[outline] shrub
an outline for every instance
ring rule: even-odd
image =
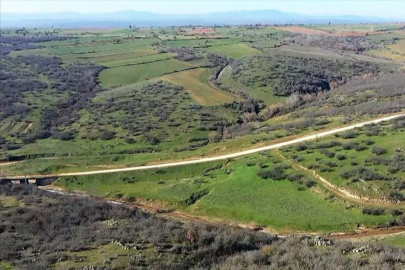
[[[378,147],[373,147],[371,150],[372,153],[376,155],[382,155],[386,153],[387,152],[386,149]]]
[[[342,138],[345,139],[353,139],[358,137],[360,135],[355,131],[350,131],[343,133],[338,136]]]
[[[299,144],[295,147],[296,151],[302,151],[307,150],[308,146],[307,148],[307,145],[303,144]]]
[[[335,153],[333,152],[331,152],[325,149],[323,149],[319,151],[321,152],[321,153],[325,155],[329,158],[333,158],[335,155]]]
[[[337,154],[336,157],[338,160],[346,160],[347,158],[345,155]]]
[[[110,140],[115,138],[115,132],[111,131],[104,131],[101,133],[99,138],[102,140]]]
[[[319,149],[328,148],[332,148],[337,146],[341,146],[342,144],[341,142],[335,141],[327,141],[329,142],[324,142],[316,144],[316,148]]]
[[[258,173],[258,176],[264,179],[268,179],[270,178],[277,181],[286,179],[287,177],[284,172],[284,168],[277,166],[279,167],[275,167],[273,170],[265,169],[260,169]]]
[[[405,196],[402,194],[398,192],[391,192],[389,196],[389,198],[393,201],[403,201],[405,200]]]
[[[304,183],[305,186],[309,188],[310,188],[316,185],[316,182],[312,180],[305,180]]]
[[[363,208],[363,214],[372,215],[383,215],[385,213],[385,209],[381,208]]]
[[[391,214],[395,216],[399,216],[403,214],[405,212],[402,210],[396,209],[392,209],[394,210],[391,210]]]

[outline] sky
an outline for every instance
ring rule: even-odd
[[[175,14],[197,14],[215,12],[235,11],[242,10],[254,10],[273,9],[281,11],[312,15],[354,15],[401,19],[405,19],[405,0],[351,0],[343,0],[339,1],[333,0],[321,0],[313,1],[295,0],[251,1],[247,0],[243,1],[233,1],[235,0],[221,1],[210,0],[202,1],[187,0],[179,1],[169,1],[140,0],[115,1],[107,0],[103,1],[63,0],[45,0],[39,1],[31,0],[27,1],[13,0],[0,0],[1,12],[24,13],[52,12],[71,11],[86,13],[102,13],[125,10],[148,11],[156,13]]]

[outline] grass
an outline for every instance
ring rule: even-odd
[[[107,267],[113,269],[122,269],[128,267],[131,260],[131,256],[145,256],[145,253],[148,257],[151,256],[158,256],[154,248],[151,247],[147,249],[139,251],[140,250],[126,249],[113,243],[110,244],[97,246],[92,249],[77,252],[71,251],[64,252],[69,256],[70,260],[63,261],[55,263],[53,266],[56,269],[63,269],[82,268],[86,267],[90,265],[94,267]],[[79,258],[75,262],[72,257]]]
[[[390,245],[397,246],[404,248],[405,248],[405,236],[401,235],[403,236],[397,236],[387,237],[379,241],[377,241],[378,243]]]
[[[189,70],[162,76],[163,77],[158,78],[174,84],[179,84],[183,86],[190,95],[193,100],[198,104],[207,106],[224,104],[222,103],[238,100],[238,98],[228,92],[215,88],[206,81],[211,74],[212,70],[208,69],[200,68],[198,69]]]
[[[92,140],[77,138],[70,141],[63,141],[52,139],[39,140],[35,143],[26,145],[19,149],[7,153],[13,156],[24,156],[28,158],[13,165],[2,166],[3,173],[22,175],[52,173],[73,172],[111,168],[120,168],[130,166],[135,166],[199,157],[216,156],[220,154],[226,154],[283,141],[314,132],[315,130],[320,131],[319,127],[305,129],[296,129],[292,131],[279,130],[263,133],[258,128],[257,133],[236,138],[213,144],[209,144],[200,148],[190,151],[183,151],[177,152],[173,150],[180,145],[189,145],[190,138],[207,138],[208,131],[194,131],[184,134],[172,133],[176,134],[174,139],[162,142],[158,145],[152,147],[157,150],[151,153],[131,154],[118,154],[127,149],[151,147],[152,146],[139,142],[130,145],[122,139],[116,139],[108,141]],[[94,99],[101,103],[110,96],[116,98],[122,95],[135,94],[133,86],[126,86],[119,88],[102,92]],[[292,122],[289,115],[269,119],[264,126]],[[330,129],[341,126],[343,117],[339,116],[334,118],[329,118],[330,122],[325,128]],[[224,116],[230,113],[220,107],[204,107]],[[355,116],[350,120],[354,123],[373,119],[372,117]],[[44,160],[38,157],[49,157]],[[315,111],[321,109],[317,107]]]
[[[204,48],[205,46],[205,42],[207,42],[207,46],[213,47],[217,46],[221,46],[230,44],[234,44],[240,41],[239,39],[223,38],[225,39],[182,39],[166,41],[167,44],[172,47],[195,47]]]
[[[170,73],[176,72],[190,68],[190,66],[184,63],[177,61],[173,59],[163,60],[163,61],[140,65],[117,67],[104,70],[100,73],[99,77],[102,87],[107,88],[115,87],[125,85],[137,83],[137,82]]]
[[[384,49],[371,51],[371,54],[379,57],[391,59],[398,62],[405,62],[405,40],[402,40],[392,45],[385,46]]]
[[[125,57],[121,59],[116,59],[108,61],[102,62],[97,63],[101,65],[111,68],[112,67],[116,67],[128,65],[132,65],[143,64],[149,62],[162,60],[166,60],[171,58],[171,55],[168,53],[155,53],[157,54],[143,55],[136,57]]]
[[[16,268],[12,266],[13,265],[5,261],[0,261],[0,269],[5,270],[12,270],[16,269]]]
[[[332,25],[319,25],[303,26],[306,28],[321,30],[331,33],[357,32],[372,32],[384,30],[394,30],[399,28],[404,25],[400,24],[391,23],[387,24],[364,24]]]
[[[348,172],[356,168],[367,168],[385,177],[394,177],[400,180],[404,178],[405,174],[400,170],[394,173],[389,171],[391,165],[374,164],[366,161],[370,158],[389,159],[399,154],[395,149],[405,149],[405,144],[403,140],[404,130],[390,131],[391,127],[388,123],[380,127],[380,134],[371,136],[365,135],[365,128],[355,130],[359,137],[351,139],[335,138],[326,138],[318,141],[305,144],[308,150],[299,150],[299,146],[294,146],[281,150],[285,155],[306,167],[314,169],[317,173],[327,179],[334,184],[342,187],[362,196],[373,198],[387,198],[391,192],[395,191],[393,185],[394,181],[373,180],[351,179],[344,179],[341,175],[342,172]],[[336,154],[332,157],[328,157],[322,153],[323,149],[316,149],[316,145],[326,144],[333,141],[339,142],[343,144],[352,143],[357,143],[361,148],[361,150],[350,149],[346,150],[341,146],[337,146],[326,149],[327,151]],[[378,156],[370,152],[375,147],[385,149],[386,153]],[[344,159],[339,160],[338,156],[344,156]]]
[[[241,92],[251,97],[256,99],[263,100],[267,106],[274,104],[284,101],[287,97],[278,96],[274,96],[272,87],[266,87],[268,88],[253,86],[249,87],[243,84],[236,80],[232,76],[232,66],[227,66],[223,71],[220,78],[220,82],[225,86],[231,89],[236,92]]]
[[[299,191],[296,183],[285,180],[277,181],[270,179],[264,180],[257,176],[260,164],[264,164],[270,168],[282,165],[281,160],[268,153],[239,159],[229,162],[218,162],[163,169],[105,175],[73,177],[63,177],[56,183],[71,190],[84,190],[93,195],[105,197],[131,198],[132,197],[166,202],[168,207],[182,210],[195,215],[202,215],[233,222],[253,223],[271,227],[278,230],[296,230],[319,231],[352,230],[359,223],[372,226],[385,222],[391,216],[373,216],[363,215],[358,207],[347,207],[347,203],[339,200],[332,202],[327,199],[329,195],[320,187],[309,188]],[[185,205],[184,201],[192,195],[206,189],[209,193],[190,206]],[[297,173],[294,169],[288,168],[288,174]]]
[[[405,248],[405,234],[402,232],[391,235],[386,235],[382,234],[382,235],[371,236],[359,238],[349,239],[357,242],[364,242],[381,244],[386,245],[401,247],[401,248]]]
[[[9,196],[0,196],[0,209],[16,207],[17,206],[21,206],[22,204],[17,198]]]
[[[214,46],[207,49],[208,51],[219,54],[225,55],[232,58],[237,58],[259,54],[261,53],[261,52],[248,46],[248,45],[241,43],[237,43],[239,44],[233,44],[218,46]]]

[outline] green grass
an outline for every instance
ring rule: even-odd
[[[158,79],[161,79],[170,82],[170,83],[182,85],[188,92],[193,100],[197,103],[201,105],[219,105],[225,103],[234,101],[239,99],[230,93],[213,87],[207,81],[212,72],[213,71],[209,69],[196,69],[184,71],[163,76]]]
[[[166,41],[167,44],[172,47],[197,47],[204,48],[205,46],[205,42],[207,42],[207,46],[212,48],[212,47],[238,43],[241,39],[230,39],[227,38],[223,39],[182,39]]]
[[[108,197],[131,197],[164,201],[170,206],[196,215],[201,215],[238,222],[253,223],[267,226],[280,230],[334,231],[339,230],[351,230],[359,223],[372,226],[386,221],[390,216],[373,216],[363,215],[360,208],[356,207],[346,209],[347,204],[339,199],[331,203],[327,198],[327,194],[319,187],[299,191],[296,184],[286,180],[278,181],[261,179],[257,175],[259,162],[265,164],[271,168],[281,164],[279,159],[267,155],[257,155],[232,161],[227,166],[225,162],[219,162],[169,168],[165,169],[92,176],[70,177],[63,177],[56,183],[72,190],[83,190],[97,196]],[[209,194],[203,197],[190,207],[183,204],[192,194],[203,190],[208,190]],[[294,169],[290,168],[287,174],[296,173]],[[212,168],[211,172],[206,170]]]
[[[370,236],[359,238],[349,239],[357,242],[364,242],[376,244],[380,244],[394,246],[398,247],[405,248],[405,235],[403,232],[399,232],[391,235],[383,235],[385,234],[380,235]]]
[[[116,67],[128,65],[135,65],[153,61],[164,60],[171,58],[171,55],[168,53],[161,53],[159,54],[152,54],[148,55],[129,58],[127,57],[120,59],[116,59],[108,61],[102,62],[97,63],[101,65],[108,67]]]
[[[12,266],[13,265],[5,261],[0,261],[0,269],[5,270],[12,270],[16,269],[16,268]]]
[[[396,191],[393,186],[395,181],[373,180],[369,181],[348,179],[343,179],[340,173],[350,171],[356,168],[364,168],[369,169],[385,177],[393,177],[400,180],[405,178],[405,173],[400,170],[394,173],[388,172],[391,165],[373,164],[365,161],[370,158],[390,159],[396,155],[402,154],[396,151],[396,149],[405,149],[405,143],[403,139],[404,134],[404,130],[390,131],[390,124],[380,126],[380,135],[368,136],[365,133],[365,128],[355,130],[360,135],[353,139],[333,138],[331,137],[322,139],[317,142],[306,143],[308,150],[299,151],[297,146],[293,146],[281,150],[288,158],[294,158],[297,162],[307,167],[312,168],[319,174],[335,185],[340,186],[362,196],[374,198],[388,197],[391,192]],[[351,142],[359,144],[363,149],[359,151],[354,149],[346,150],[341,146],[337,146],[325,149],[337,155],[333,157],[328,157],[322,153],[322,149],[316,149],[316,145],[327,143],[332,141],[336,141],[345,144]],[[386,149],[386,153],[378,156],[371,152],[373,147]],[[345,156],[345,160],[340,160],[336,157],[340,156]],[[335,163],[334,167],[330,167],[328,164]],[[369,142],[373,145],[368,145],[364,142]],[[330,171],[324,171],[324,169],[330,169]]]
[[[381,240],[382,241],[377,241],[378,243],[390,245],[397,246],[404,248],[405,248],[405,236],[393,236],[391,237],[387,237]]]
[[[227,66],[223,71],[221,75],[220,82],[225,86],[229,87],[232,91],[239,92],[246,94],[251,97],[256,99],[263,100],[267,106],[278,103],[286,100],[286,97],[276,96],[273,94],[273,90],[271,87],[263,88],[265,87],[260,87],[253,86],[249,87],[241,83],[231,76],[232,70],[232,66]]]
[[[107,88],[137,83],[137,82],[155,77],[162,75],[166,73],[170,73],[190,68],[190,66],[184,63],[171,59],[158,62],[147,64],[131,66],[117,67],[104,70],[100,73],[99,77],[102,87]]]
[[[238,58],[248,56],[256,55],[261,53],[261,52],[248,46],[248,45],[241,43],[237,43],[239,44],[234,44],[218,46],[214,46],[207,49],[205,49],[213,53],[225,55],[232,58]]]

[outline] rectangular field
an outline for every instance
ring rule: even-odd
[[[261,52],[248,46],[248,45],[241,43],[237,43],[239,44],[231,44],[227,45],[217,46],[210,47],[206,50],[211,52],[228,56],[232,58],[237,58],[259,54],[261,53]]]
[[[130,66],[117,67],[111,68],[104,70],[100,73],[99,78],[102,87],[107,88],[114,87],[136,83],[142,80],[148,79],[170,73],[191,68],[191,66],[173,59],[163,60],[163,61],[146,64]]]

